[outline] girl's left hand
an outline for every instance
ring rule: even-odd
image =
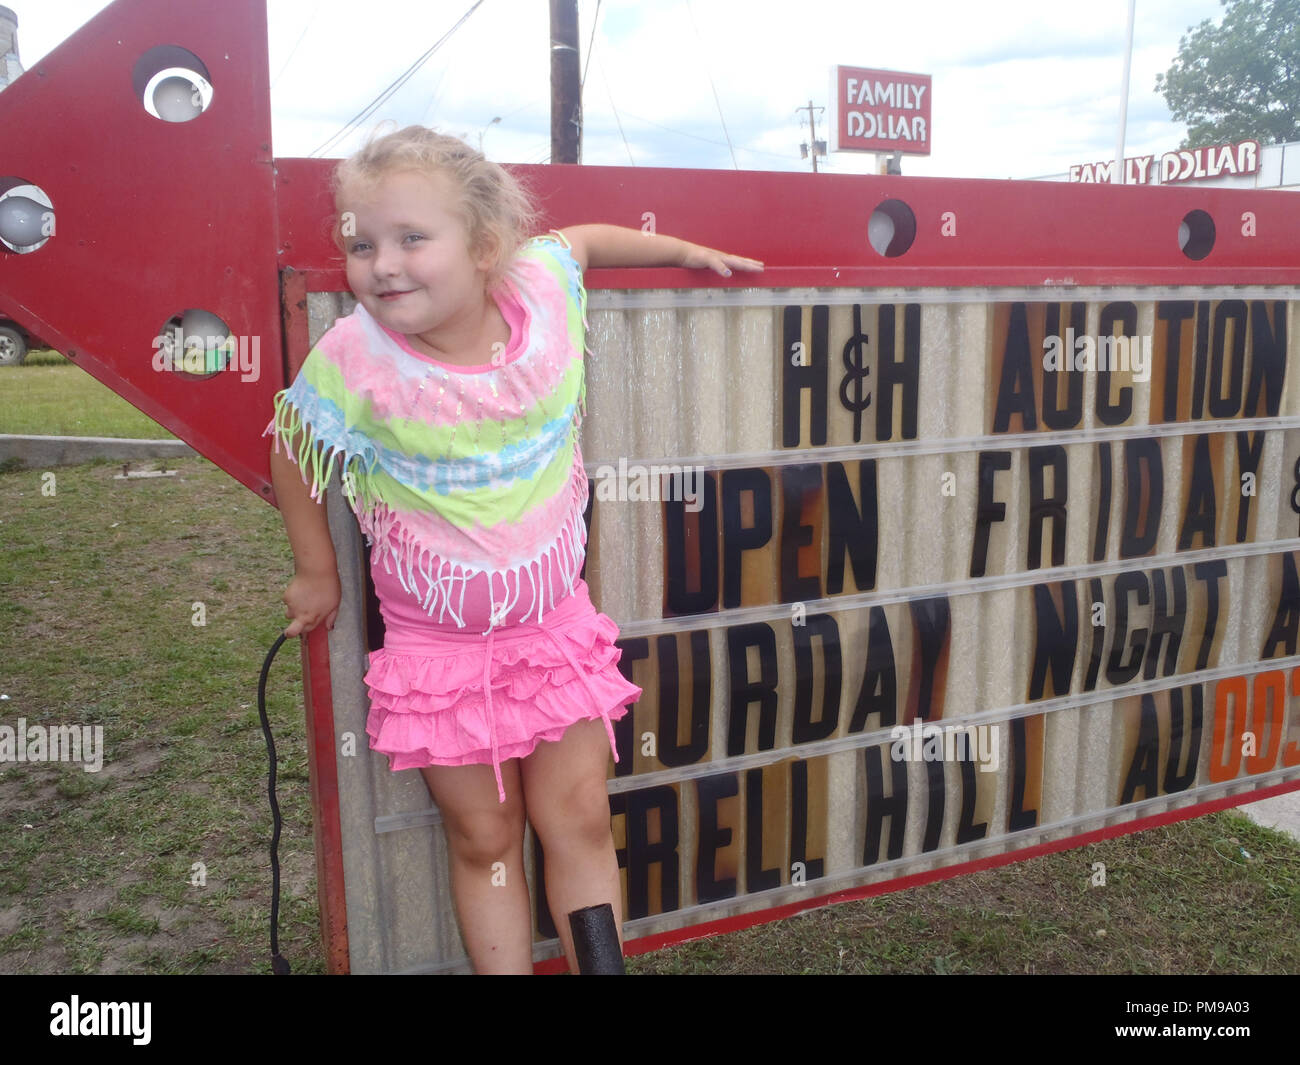
[[[682,266],[689,268],[705,268],[712,269],[724,277],[730,276],[733,269],[755,272],[761,272],[764,268],[762,261],[732,254],[694,244],[688,243]]]

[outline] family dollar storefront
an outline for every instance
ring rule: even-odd
[[[1160,154],[1138,155],[1125,157],[1122,183],[1141,185],[1169,185],[1247,189],[1277,188],[1295,190],[1300,189],[1300,142],[1264,145],[1253,139],[1166,151]],[[1112,159],[1073,164],[1066,174],[1047,176],[1044,180],[1059,180],[1080,183],[1112,183],[1116,161]]]

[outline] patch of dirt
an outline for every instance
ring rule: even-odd
[[[10,974],[33,975],[55,975],[66,974],[71,971],[71,963],[65,950],[60,946],[49,944],[43,944],[35,948],[11,952],[0,958],[0,970]]]
[[[86,885],[85,887],[48,896],[42,901],[48,913],[55,914],[72,913],[85,918],[93,918],[99,916],[112,907],[117,898],[118,891],[124,882],[124,878],[114,877],[114,883],[94,886]]]
[[[316,887],[316,865],[314,853],[307,851],[287,855],[281,854],[280,859],[281,888],[283,896],[304,897],[314,894]],[[270,897],[269,860],[268,856],[266,904],[269,908]]]
[[[19,906],[0,909],[0,938],[6,937],[19,929],[23,913],[23,908]]]
[[[113,780],[118,778],[131,779],[143,779],[151,774],[161,766],[166,754],[166,748],[144,746],[105,758],[101,769],[93,775],[99,778]]]

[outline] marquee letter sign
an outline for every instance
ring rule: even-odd
[[[884,297],[857,287],[730,295],[725,307],[654,311],[650,294],[593,295],[593,377],[629,393],[620,417],[650,407],[631,441],[594,398],[591,455],[614,458],[631,473],[661,463],[659,502],[601,498],[614,463],[596,464],[599,588],[617,603],[628,675],[646,690],[625,733],[613,789],[626,840],[629,916],[656,930],[677,914],[732,915],[857,888],[1142,818],[1253,787],[1300,779],[1300,576],[1300,406],[1294,379],[1294,292],[1167,291],[1157,297],[1117,284],[1044,300],[1040,294],[915,291]],[[695,393],[635,393],[635,382],[671,380],[672,367],[717,386]]]

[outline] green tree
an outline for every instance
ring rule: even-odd
[[[1155,89],[1162,93],[1175,119],[1190,126],[1182,148],[1254,138],[1263,144],[1300,140],[1300,0],[1222,0],[1226,10],[1220,26],[1207,18],[1181,38],[1178,55],[1165,75],[1157,75]]]

